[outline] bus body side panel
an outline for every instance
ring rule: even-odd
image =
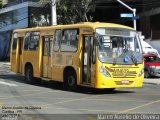
[[[17,67],[16,64],[17,64],[16,60],[17,62],[16,57],[16,51],[13,51],[12,49],[11,54],[11,59],[10,57],[11,65],[11,71],[17,73]]]
[[[65,59],[62,57],[62,54],[58,52],[54,52],[52,56],[53,58],[52,65],[53,63],[52,70],[52,79],[56,81],[63,81],[63,63],[61,62]]]
[[[35,77],[40,77],[39,62],[39,51],[24,51],[23,54],[23,64],[24,62],[23,66],[24,65],[23,69],[25,70],[26,63],[30,63],[32,65],[33,69],[34,78]]]
[[[19,40],[17,37],[16,49],[11,48],[11,71],[14,71],[12,72],[18,73],[19,71],[19,58],[20,60],[19,56],[18,52],[19,54]],[[13,40],[12,43],[13,45]],[[12,47],[13,47],[13,46],[12,45]]]
[[[52,67],[48,67],[48,78],[52,78]],[[51,66],[51,57],[49,57],[48,64],[49,65]]]
[[[60,53],[54,53],[53,56],[53,61],[52,65],[53,63],[52,74],[52,79],[58,81],[63,82],[63,76],[64,78],[63,74],[66,67],[67,68],[69,67],[75,70],[77,77],[77,81],[79,80],[78,73],[79,73],[78,70],[79,70],[78,68],[79,64],[79,60],[77,60],[78,56],[79,56],[78,53],[60,52],[62,53],[58,52]]]

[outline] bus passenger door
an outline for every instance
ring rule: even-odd
[[[83,57],[82,62],[82,84],[91,85],[92,73],[92,69],[91,54],[92,49],[91,46],[91,39],[93,39],[93,37],[91,36],[85,36],[87,35],[83,36],[83,55],[82,59]]]
[[[47,78],[51,78],[51,53],[52,41],[52,37],[50,36],[44,36],[43,39],[43,77]]]

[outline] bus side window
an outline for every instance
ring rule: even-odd
[[[63,39],[61,41],[61,51],[73,52],[77,51],[78,47],[78,43],[79,31],[78,29],[65,29],[63,32],[63,38],[62,36]]]
[[[32,32],[30,39],[30,43],[29,48],[31,50],[38,50],[39,45],[40,33],[41,32]]]
[[[61,30],[57,30],[55,31],[54,44],[54,51],[59,51],[60,45],[60,41],[62,37],[62,31]]]
[[[24,50],[28,50],[29,46],[30,38],[30,32],[27,32],[25,37]]]

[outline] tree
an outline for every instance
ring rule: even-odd
[[[2,7],[2,0],[0,0],[0,10]]]
[[[57,6],[57,20],[58,24],[67,24],[81,22],[92,21],[92,13],[93,13],[95,9],[95,5],[93,4],[92,0],[57,0],[56,4]],[[40,0],[41,4],[44,5],[50,5],[51,8],[51,0]]]

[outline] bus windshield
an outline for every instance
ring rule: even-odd
[[[112,28],[114,29],[101,28],[97,28],[96,31],[96,36],[99,44],[98,51],[99,60],[102,62],[116,64],[139,64],[143,62],[142,50],[141,47],[140,40],[137,33],[134,31],[126,29],[118,29]]]

